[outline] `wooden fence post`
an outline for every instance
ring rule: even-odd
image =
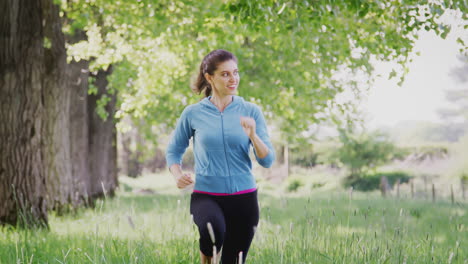
[[[428,195],[427,180],[427,176],[425,174],[423,177],[424,182],[424,186],[425,192],[424,191],[426,198],[425,196],[426,200]]]
[[[387,177],[383,176],[380,179],[380,186],[381,192],[383,197],[386,197],[387,194],[389,189],[390,189],[390,187]]]
[[[396,188],[397,194],[397,198],[400,198],[400,179],[397,179],[396,182]]]
[[[465,181],[463,177],[461,178],[461,182],[462,196],[463,200],[465,200]]]
[[[436,198],[436,194],[435,187],[434,183],[432,183],[432,202],[435,202]]]
[[[451,183],[450,187],[451,191],[451,203],[454,204],[454,197],[453,186]]]
[[[414,199],[414,183],[413,179],[410,180],[411,188],[411,198]]]

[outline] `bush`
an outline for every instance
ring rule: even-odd
[[[316,165],[317,161],[318,153],[316,153],[313,145],[309,144],[302,144],[290,148],[289,151],[289,161],[291,165],[294,165],[304,167],[312,167]]]
[[[318,154],[313,152],[293,152],[291,156],[291,165],[294,165],[306,168],[315,166],[317,163]]]
[[[380,165],[382,165],[393,159],[396,148],[390,140],[389,140],[387,135],[377,132],[367,133],[363,132],[359,133],[355,133],[351,130],[341,129],[339,138],[342,145],[336,149],[334,156],[345,166],[349,169],[351,179],[358,178],[362,175],[366,175],[366,172]]]
[[[320,142],[299,144],[292,147],[290,147],[289,158],[290,165],[303,167],[304,168],[313,167],[319,164],[337,165],[336,159],[334,155],[335,150],[338,146],[338,143],[333,141],[322,141]]]
[[[413,177],[404,172],[380,172],[374,174],[366,175],[363,177],[346,177],[343,183],[345,187],[353,187],[353,189],[361,191],[370,191],[379,189],[381,177],[385,176],[392,187],[399,178],[401,183],[406,183]]]
[[[325,184],[326,183],[319,182],[318,183],[314,183],[311,185],[311,189],[314,189],[323,187]]]
[[[287,187],[287,191],[289,192],[293,192],[297,191],[300,187],[304,185],[302,181],[298,179],[292,179],[289,183]]]
[[[460,177],[460,179],[463,185],[464,184],[468,184],[468,173],[463,173]]]

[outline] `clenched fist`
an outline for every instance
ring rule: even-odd
[[[246,133],[248,137],[252,139],[255,136],[256,132],[256,123],[254,119],[249,117],[240,117],[240,123],[243,128],[244,132]]]
[[[193,180],[190,174],[188,173],[184,173],[184,174],[176,179],[177,186],[179,189],[183,189],[189,185],[193,183]]]

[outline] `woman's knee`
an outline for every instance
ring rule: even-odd
[[[214,245],[217,253],[219,252],[224,242],[226,228],[225,221],[224,217],[221,211],[216,207],[212,205],[211,210],[205,210],[207,209],[198,211],[193,215],[193,219],[198,228],[200,237],[199,241],[200,243],[200,250],[207,256],[213,256]]]
[[[213,246],[217,247],[216,248],[216,252],[219,252],[224,242],[225,234],[225,226],[224,222],[214,219],[207,219],[207,221],[202,224],[198,224],[200,235],[200,243],[203,247],[201,248],[203,253],[208,256],[212,256],[213,250]]]

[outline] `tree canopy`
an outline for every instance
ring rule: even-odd
[[[230,50],[238,57],[241,75],[240,94],[246,99],[260,104],[269,118],[274,120],[282,132],[291,141],[311,125],[329,118],[326,113],[330,107],[336,107],[343,114],[350,110],[349,105],[337,103],[335,96],[347,88],[359,92],[366,89],[356,76],[364,75],[370,84],[373,69],[371,59],[397,61],[403,70],[401,76],[394,71],[389,77],[403,77],[419,29],[432,30],[444,38],[451,29],[437,20],[447,10],[457,10],[462,13],[463,19],[467,20],[467,1],[370,1],[360,0],[338,1],[330,0],[308,1],[244,0],[204,1],[134,0],[117,1],[113,0],[55,0],[60,2],[66,22],[64,29],[69,35],[84,30],[87,39],[68,45],[69,59],[90,60],[90,69],[94,71],[112,64],[116,66],[110,80],[110,89],[118,93],[118,118],[130,115],[150,135],[151,128],[159,125],[172,126],[185,105],[198,101],[199,97],[191,95],[190,81],[197,72],[201,58],[210,51],[219,48]],[[105,105],[107,99],[104,95],[100,105]],[[466,45],[461,41],[462,48],[466,53]]]

